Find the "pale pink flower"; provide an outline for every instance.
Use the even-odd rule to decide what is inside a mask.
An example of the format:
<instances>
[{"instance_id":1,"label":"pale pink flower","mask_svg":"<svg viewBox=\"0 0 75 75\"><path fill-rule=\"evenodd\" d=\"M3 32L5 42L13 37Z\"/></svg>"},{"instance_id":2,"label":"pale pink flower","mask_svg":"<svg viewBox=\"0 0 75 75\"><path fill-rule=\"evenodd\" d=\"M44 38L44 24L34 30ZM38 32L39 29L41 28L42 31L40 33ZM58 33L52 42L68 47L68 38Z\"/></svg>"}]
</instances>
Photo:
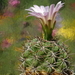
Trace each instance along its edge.
<instances>
[{"instance_id":1,"label":"pale pink flower","mask_svg":"<svg viewBox=\"0 0 75 75\"><path fill-rule=\"evenodd\" d=\"M31 12L27 12L31 15L29 16L34 16L43 20L46 25L48 22L48 20L53 20L54 23L55 19L55 16L56 18L57 14L61 7L63 7L63 3L64 4L63 2L62 4L60 0L56 5L55 7L55 4L51 4L50 6L40 6L34 5L34 7L30 7L29 9L24 9Z\"/></svg>"},{"instance_id":2,"label":"pale pink flower","mask_svg":"<svg viewBox=\"0 0 75 75\"><path fill-rule=\"evenodd\" d=\"M15 7L20 4L20 1L18 0L9 0L9 3L10 5Z\"/></svg>"}]
</instances>

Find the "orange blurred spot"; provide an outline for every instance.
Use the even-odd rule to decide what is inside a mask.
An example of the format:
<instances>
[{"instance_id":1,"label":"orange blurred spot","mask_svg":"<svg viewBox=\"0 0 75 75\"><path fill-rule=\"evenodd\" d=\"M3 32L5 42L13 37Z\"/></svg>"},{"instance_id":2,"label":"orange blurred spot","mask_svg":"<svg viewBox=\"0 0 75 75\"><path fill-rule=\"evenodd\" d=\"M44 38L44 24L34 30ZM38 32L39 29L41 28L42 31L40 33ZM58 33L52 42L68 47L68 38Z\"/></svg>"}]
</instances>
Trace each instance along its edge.
<instances>
[{"instance_id":1,"label":"orange blurred spot","mask_svg":"<svg viewBox=\"0 0 75 75\"><path fill-rule=\"evenodd\" d=\"M5 39L10 43L12 44L14 41L14 39L7 39L9 38Z\"/></svg>"},{"instance_id":2,"label":"orange blurred spot","mask_svg":"<svg viewBox=\"0 0 75 75\"><path fill-rule=\"evenodd\" d=\"M70 6L74 8L75 8L75 3L71 3Z\"/></svg>"},{"instance_id":3,"label":"orange blurred spot","mask_svg":"<svg viewBox=\"0 0 75 75\"><path fill-rule=\"evenodd\" d=\"M70 3L70 8L75 11L75 3Z\"/></svg>"}]
</instances>

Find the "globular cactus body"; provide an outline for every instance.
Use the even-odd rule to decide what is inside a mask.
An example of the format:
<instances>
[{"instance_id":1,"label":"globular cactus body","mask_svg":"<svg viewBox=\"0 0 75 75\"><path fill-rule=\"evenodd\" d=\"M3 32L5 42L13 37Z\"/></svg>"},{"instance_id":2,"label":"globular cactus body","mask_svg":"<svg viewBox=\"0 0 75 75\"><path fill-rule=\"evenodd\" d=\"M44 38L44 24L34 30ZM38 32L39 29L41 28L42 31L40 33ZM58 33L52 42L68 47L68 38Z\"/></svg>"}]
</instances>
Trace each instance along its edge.
<instances>
[{"instance_id":1,"label":"globular cactus body","mask_svg":"<svg viewBox=\"0 0 75 75\"><path fill-rule=\"evenodd\" d=\"M28 40L23 47L24 52L23 53L21 57L22 65L21 63L20 68L22 72L22 74L20 75L49 75L51 73L58 72L56 73L61 73L61 75L65 73L66 74L71 75L69 74L64 71L64 69L67 70L69 69L69 65L70 65L68 61L69 57L68 59L68 54L67 50L68 48L63 44L59 41L48 41L38 38L36 38L32 40Z\"/></svg>"}]
</instances>

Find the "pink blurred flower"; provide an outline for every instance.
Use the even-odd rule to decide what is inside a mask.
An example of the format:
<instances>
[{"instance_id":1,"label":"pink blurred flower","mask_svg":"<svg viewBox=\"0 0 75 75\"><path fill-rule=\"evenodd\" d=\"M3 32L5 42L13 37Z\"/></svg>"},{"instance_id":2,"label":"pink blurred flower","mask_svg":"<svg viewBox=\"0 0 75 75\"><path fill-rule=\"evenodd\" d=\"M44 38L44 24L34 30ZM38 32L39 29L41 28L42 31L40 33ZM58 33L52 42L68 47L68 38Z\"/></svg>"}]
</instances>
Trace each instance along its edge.
<instances>
[{"instance_id":1,"label":"pink blurred flower","mask_svg":"<svg viewBox=\"0 0 75 75\"><path fill-rule=\"evenodd\" d=\"M41 33L42 30L42 27L40 23L38 25L38 29Z\"/></svg>"},{"instance_id":2,"label":"pink blurred flower","mask_svg":"<svg viewBox=\"0 0 75 75\"><path fill-rule=\"evenodd\" d=\"M3 15L3 16L12 17L13 17L14 14L12 12L8 11L6 11Z\"/></svg>"},{"instance_id":3,"label":"pink blurred flower","mask_svg":"<svg viewBox=\"0 0 75 75\"><path fill-rule=\"evenodd\" d=\"M57 29L54 29L52 32L52 37L55 37L57 32Z\"/></svg>"},{"instance_id":4,"label":"pink blurred flower","mask_svg":"<svg viewBox=\"0 0 75 75\"><path fill-rule=\"evenodd\" d=\"M8 42L8 40L3 40L2 44L1 45L2 49L7 48L11 46L11 43Z\"/></svg>"},{"instance_id":5,"label":"pink blurred flower","mask_svg":"<svg viewBox=\"0 0 75 75\"><path fill-rule=\"evenodd\" d=\"M9 3L10 5L15 7L19 5L20 3L20 1L18 0L9 0Z\"/></svg>"}]
</instances>

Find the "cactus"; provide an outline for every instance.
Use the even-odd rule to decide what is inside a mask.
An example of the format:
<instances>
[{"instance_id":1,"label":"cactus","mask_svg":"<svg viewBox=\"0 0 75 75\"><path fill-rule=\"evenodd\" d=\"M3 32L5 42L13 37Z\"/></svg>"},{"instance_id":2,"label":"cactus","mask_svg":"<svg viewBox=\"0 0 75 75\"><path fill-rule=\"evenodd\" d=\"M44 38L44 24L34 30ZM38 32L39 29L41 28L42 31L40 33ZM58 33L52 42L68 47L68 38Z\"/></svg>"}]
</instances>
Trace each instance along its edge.
<instances>
[{"instance_id":1,"label":"cactus","mask_svg":"<svg viewBox=\"0 0 75 75\"><path fill-rule=\"evenodd\" d=\"M19 68L20 70L21 71L22 71L21 75L51 75L49 74L56 75L71 75L71 72L69 68L70 68L70 64L68 59L69 59L68 53L70 53L66 50L68 50L67 46L66 46L62 43L59 41L48 41L40 38L36 38L32 40L29 40L24 44L23 49L24 52L22 54L20 58L20 60L22 63ZM56 74L59 73L61 74Z\"/></svg>"}]
</instances>

